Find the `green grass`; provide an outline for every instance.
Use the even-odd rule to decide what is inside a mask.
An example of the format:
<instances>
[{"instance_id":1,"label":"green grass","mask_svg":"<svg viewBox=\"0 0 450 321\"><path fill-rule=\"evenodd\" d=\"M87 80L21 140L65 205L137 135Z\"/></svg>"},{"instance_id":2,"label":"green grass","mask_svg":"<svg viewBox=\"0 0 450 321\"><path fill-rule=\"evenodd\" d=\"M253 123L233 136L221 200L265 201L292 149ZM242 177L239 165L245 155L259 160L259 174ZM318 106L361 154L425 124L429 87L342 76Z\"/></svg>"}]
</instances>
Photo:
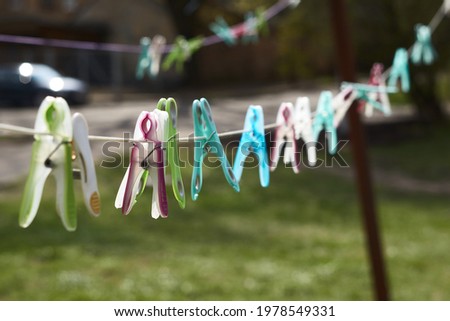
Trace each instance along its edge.
<instances>
[{"instance_id":1,"label":"green grass","mask_svg":"<svg viewBox=\"0 0 450 321\"><path fill-rule=\"evenodd\" d=\"M205 170L203 189L197 202L188 200L186 210L179 210L170 192L170 215L168 219L153 220L150 216L151 187L146 188L143 196L129 216L124 217L113 206L115 194L123 174L123 169L99 169L98 173L104 213L98 218L89 217L80 201L78 205L79 224L76 233L65 232L55 211L54 183L48 184L37 218L28 229L21 229L17 223L22 181L0 192L0 231L2 238L0 245L0 299L5 300L369 300L373 298L370 276L354 182L330 171L305 169L297 176L289 169L278 168L272 175L269 189L260 188L257 168L244 171L240 193L235 193L224 178L221 169ZM450 214L448 196L403 192L380 185L376 190L393 300L450 300L450 257L448 249L450 242ZM411 147L406 143L392 148L380 147L376 153L394 153L409 155ZM425 158L410 157L406 164L421 163ZM190 169L184 172L185 184L189 192ZM391 167L403 172L404 164L392 162ZM76 183L77 197L81 198L79 182ZM448 153L440 163L450 163ZM436 158L441 151L430 149ZM443 132L435 134L446 140Z\"/></svg>"}]
</instances>

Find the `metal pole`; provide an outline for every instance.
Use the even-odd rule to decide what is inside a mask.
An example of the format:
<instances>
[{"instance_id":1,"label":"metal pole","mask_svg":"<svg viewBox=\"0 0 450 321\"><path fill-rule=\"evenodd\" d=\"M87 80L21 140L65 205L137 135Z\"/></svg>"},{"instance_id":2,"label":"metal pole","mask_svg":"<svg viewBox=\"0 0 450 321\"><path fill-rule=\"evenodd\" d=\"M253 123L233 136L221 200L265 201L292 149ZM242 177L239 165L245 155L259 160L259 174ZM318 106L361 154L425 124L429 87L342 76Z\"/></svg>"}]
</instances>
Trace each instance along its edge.
<instances>
[{"instance_id":1,"label":"metal pole","mask_svg":"<svg viewBox=\"0 0 450 321\"><path fill-rule=\"evenodd\" d=\"M370 259L375 297L378 300L389 300L389 292L385 266L378 225L372 183L365 142L364 130L355 104L353 104L348 114L349 120L350 138L356 173L356 180L361 207L365 235ZM330 4L332 25L336 46L336 52L339 70L342 80L352 82L356 81L355 60L350 37L345 8L345 0L329 0Z\"/></svg>"}]
</instances>

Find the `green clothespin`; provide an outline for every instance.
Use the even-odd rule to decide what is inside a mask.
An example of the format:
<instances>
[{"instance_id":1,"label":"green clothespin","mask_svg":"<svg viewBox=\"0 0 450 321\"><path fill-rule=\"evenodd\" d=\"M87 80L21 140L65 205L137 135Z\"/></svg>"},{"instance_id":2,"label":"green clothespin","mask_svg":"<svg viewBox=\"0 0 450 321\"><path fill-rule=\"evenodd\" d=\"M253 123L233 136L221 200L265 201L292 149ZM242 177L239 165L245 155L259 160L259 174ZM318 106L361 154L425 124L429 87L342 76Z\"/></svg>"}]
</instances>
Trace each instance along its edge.
<instances>
[{"instance_id":1,"label":"green clothespin","mask_svg":"<svg viewBox=\"0 0 450 321\"><path fill-rule=\"evenodd\" d=\"M166 98L161 98L158 103L157 106L158 109L167 112L169 116L168 129L167 156L170 169L172 177L172 186L174 195L178 202L180 207L185 209L185 193L184 186L179 163L178 141L177 122L177 106L176 101L172 98L164 99Z\"/></svg>"},{"instance_id":2,"label":"green clothespin","mask_svg":"<svg viewBox=\"0 0 450 321\"><path fill-rule=\"evenodd\" d=\"M388 87L397 87L397 83L400 78L401 82L401 87L403 92L409 92L410 88L410 78L409 74L408 55L408 51L403 48L399 48L396 52L394 58L388 82Z\"/></svg>"},{"instance_id":3,"label":"green clothespin","mask_svg":"<svg viewBox=\"0 0 450 321\"><path fill-rule=\"evenodd\" d=\"M253 43L258 42L259 38L259 32L266 36L269 32L269 29L267 23L264 13L263 9L257 9L255 13L251 12L247 12L245 16L244 30L242 40L244 44Z\"/></svg>"},{"instance_id":4,"label":"green clothespin","mask_svg":"<svg viewBox=\"0 0 450 321\"><path fill-rule=\"evenodd\" d=\"M215 22L211 24L210 23L210 28L218 37L222 39L224 43L230 46L236 45L237 41L236 39L236 35L226 22L223 17L217 17Z\"/></svg>"},{"instance_id":5,"label":"green clothespin","mask_svg":"<svg viewBox=\"0 0 450 321\"><path fill-rule=\"evenodd\" d=\"M331 91L323 91L320 96L319 99L315 117L312 125L313 135L314 141L318 142L319 134L323 129L329 136L326 135L328 142L328 150L330 154L335 154L337 146L337 132L334 126L334 113L333 109L332 104L333 97Z\"/></svg>"},{"instance_id":6,"label":"green clothespin","mask_svg":"<svg viewBox=\"0 0 450 321\"><path fill-rule=\"evenodd\" d=\"M187 40L182 36L178 36L175 41L171 50L170 53L166 56L162 66L164 70L170 69L173 64L176 64L176 69L178 72L182 72L185 61L189 60L194 52L198 50L202 47L204 41L204 37L198 37L188 40Z\"/></svg>"},{"instance_id":7,"label":"green clothespin","mask_svg":"<svg viewBox=\"0 0 450 321\"><path fill-rule=\"evenodd\" d=\"M142 37L140 41L141 51L140 55L138 59L138 62L136 70L136 78L140 80L144 78L144 72L147 71L150 77L150 71L151 61L149 53L151 42L150 38L146 37Z\"/></svg>"},{"instance_id":8,"label":"green clothespin","mask_svg":"<svg viewBox=\"0 0 450 321\"><path fill-rule=\"evenodd\" d=\"M65 228L69 231L73 231L77 228L76 206L73 185L72 150L71 144L72 138L72 127L70 111L66 102L63 98L46 97L40 106L36 117L35 128L36 132L44 132L52 135L35 135L35 140L33 144L29 176L26 182L22 201L19 214L19 226L26 228L31 224L37 213L41 199L44 185L48 176L52 173L56 181L56 203L57 211Z\"/></svg>"},{"instance_id":9,"label":"green clothespin","mask_svg":"<svg viewBox=\"0 0 450 321\"><path fill-rule=\"evenodd\" d=\"M435 61L436 53L433 47L431 39L431 31L429 27L418 23L415 27L416 35L416 41L412 48L411 57L412 62L417 65L423 63L429 65Z\"/></svg>"}]
</instances>

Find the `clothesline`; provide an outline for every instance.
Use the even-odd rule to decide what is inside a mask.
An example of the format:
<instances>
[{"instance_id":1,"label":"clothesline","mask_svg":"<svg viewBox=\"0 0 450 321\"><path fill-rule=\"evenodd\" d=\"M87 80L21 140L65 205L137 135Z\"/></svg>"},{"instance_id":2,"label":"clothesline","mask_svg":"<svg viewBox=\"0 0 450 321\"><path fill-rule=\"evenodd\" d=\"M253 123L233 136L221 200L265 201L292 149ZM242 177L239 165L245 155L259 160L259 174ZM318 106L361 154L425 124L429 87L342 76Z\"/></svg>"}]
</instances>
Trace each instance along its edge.
<instances>
[{"instance_id":1,"label":"clothesline","mask_svg":"<svg viewBox=\"0 0 450 321\"><path fill-rule=\"evenodd\" d=\"M140 53L140 45L133 45L114 43L108 43L92 42L69 40L43 38L0 34L0 42L22 44L26 45L45 46L74 49L82 50L101 51L121 53ZM280 0L262 13L267 21L271 19L289 7L300 4L300 0ZM223 41L218 35L212 35L205 38L202 44L202 48L208 46L223 42ZM173 44L167 44L161 52L168 54L174 48ZM239 28L243 23L229 27L232 28Z\"/></svg>"}]
</instances>

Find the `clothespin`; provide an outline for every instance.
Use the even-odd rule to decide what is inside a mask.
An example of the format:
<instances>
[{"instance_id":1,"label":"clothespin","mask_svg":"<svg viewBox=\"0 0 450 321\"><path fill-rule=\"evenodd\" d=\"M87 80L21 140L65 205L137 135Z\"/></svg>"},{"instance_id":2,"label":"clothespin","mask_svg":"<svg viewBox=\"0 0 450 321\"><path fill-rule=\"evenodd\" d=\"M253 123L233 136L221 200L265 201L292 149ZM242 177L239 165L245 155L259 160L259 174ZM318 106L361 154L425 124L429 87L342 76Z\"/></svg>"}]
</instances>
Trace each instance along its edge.
<instances>
[{"instance_id":1,"label":"clothespin","mask_svg":"<svg viewBox=\"0 0 450 321\"><path fill-rule=\"evenodd\" d=\"M259 172L260 182L263 187L267 187L269 184L269 166L266 145L264 127L264 117L263 110L261 106L250 105L247 111L243 131L233 166L233 172L237 182L239 183L241 178L245 160L251 151L256 154L259 165Z\"/></svg>"},{"instance_id":2,"label":"clothespin","mask_svg":"<svg viewBox=\"0 0 450 321\"><path fill-rule=\"evenodd\" d=\"M419 64L423 63L429 65L435 60L436 54L432 44L431 37L431 31L429 27L418 23L415 27L416 35L416 41L413 45L411 55L411 59L414 64Z\"/></svg>"},{"instance_id":3,"label":"clothespin","mask_svg":"<svg viewBox=\"0 0 450 321\"><path fill-rule=\"evenodd\" d=\"M444 10L444 13L449 14L450 12L450 0L444 0L443 6Z\"/></svg>"},{"instance_id":4,"label":"clothespin","mask_svg":"<svg viewBox=\"0 0 450 321\"><path fill-rule=\"evenodd\" d=\"M233 46L237 43L236 36L236 35L233 29L231 29L224 19L223 17L217 17L215 22L210 24L210 28L218 37L222 39L223 42L229 46Z\"/></svg>"},{"instance_id":5,"label":"clothespin","mask_svg":"<svg viewBox=\"0 0 450 321\"><path fill-rule=\"evenodd\" d=\"M295 137L295 128L294 107L292 103L288 102L282 102L278 111L276 121L277 126L275 130L275 146L271 150L270 158L271 160L270 170L274 171L277 166L281 153L282 147L286 144L284 151L284 163L287 164L292 163L292 168L295 173L299 173L299 168L300 164Z\"/></svg>"},{"instance_id":6,"label":"clothespin","mask_svg":"<svg viewBox=\"0 0 450 321\"><path fill-rule=\"evenodd\" d=\"M176 70L180 73L183 69L184 63L191 58L192 54L203 46L204 37L198 37L188 40L187 40L182 36L178 36L175 41L171 50L169 54L166 56L162 66L163 70L169 70L174 63L176 64Z\"/></svg>"},{"instance_id":7,"label":"clothespin","mask_svg":"<svg viewBox=\"0 0 450 321\"><path fill-rule=\"evenodd\" d=\"M312 125L312 119L311 114L310 101L308 97L298 97L296 101L295 110L295 137L297 140L302 139L307 147L308 161L311 166L315 165L317 160L315 143L313 138Z\"/></svg>"},{"instance_id":8,"label":"clothespin","mask_svg":"<svg viewBox=\"0 0 450 321\"><path fill-rule=\"evenodd\" d=\"M248 12L245 17L245 20L242 40L243 40L244 44L251 43L256 43L259 39L259 33L267 34L269 30L268 27L267 22L262 9L257 9L255 13L251 12Z\"/></svg>"},{"instance_id":9,"label":"clothespin","mask_svg":"<svg viewBox=\"0 0 450 321\"><path fill-rule=\"evenodd\" d=\"M164 166L163 143L167 141L167 128L168 116L167 112L156 109L152 112L143 111L138 118L136 124L133 138L134 142L130 155L130 163L125 174L116 197L115 204L115 208L121 208L124 215L129 214L137 199L143 192L145 188L148 176L150 176L153 186L151 214L153 218L168 217L168 205L166 191ZM152 148L148 147L151 143Z\"/></svg>"},{"instance_id":10,"label":"clothespin","mask_svg":"<svg viewBox=\"0 0 450 321\"><path fill-rule=\"evenodd\" d=\"M72 123L69 107L63 98L56 98L48 96L42 102L38 111L34 127L36 132L50 133L47 135L35 135L35 141L33 145L29 176L27 180L19 214L19 226L26 228L31 224L37 214L45 182L51 173L56 179L56 199L57 211L65 228L70 231L74 231L77 225L76 208L73 184L73 175L72 156L75 152L81 164L80 170L84 197L86 205L91 213L95 215L100 214L100 200L96 180L94 166L87 136L87 126L84 119L81 115L75 115Z\"/></svg>"},{"instance_id":11,"label":"clothespin","mask_svg":"<svg viewBox=\"0 0 450 321\"><path fill-rule=\"evenodd\" d=\"M349 86L344 88L333 98L332 102L332 106L334 113L334 118L333 125L336 129L340 125L350 107L357 97L357 90L352 87L353 86Z\"/></svg>"},{"instance_id":12,"label":"clothespin","mask_svg":"<svg viewBox=\"0 0 450 321\"><path fill-rule=\"evenodd\" d=\"M409 92L410 88L410 81L408 61L408 51L403 48L399 48L396 52L394 57L393 64L391 68L391 72L389 77L388 84L389 87L397 87L397 83L400 78L401 83L401 87L403 92Z\"/></svg>"},{"instance_id":13,"label":"clothespin","mask_svg":"<svg viewBox=\"0 0 450 321\"><path fill-rule=\"evenodd\" d=\"M384 65L380 63L375 63L372 68L368 84L372 86L376 86L380 88L386 88L386 82L383 75L384 69ZM387 92L377 91L373 91L368 94L369 100L379 102L382 107L382 112L386 115L391 115L391 107L389 99ZM366 117L371 117L373 114L373 109L375 106L369 102L364 103L361 104L365 106L365 113ZM392 88L396 91L395 87Z\"/></svg>"},{"instance_id":14,"label":"clothespin","mask_svg":"<svg viewBox=\"0 0 450 321\"><path fill-rule=\"evenodd\" d=\"M73 144L75 155L75 162L77 162L80 169L80 177L83 195L84 197L84 202L89 211L92 215L97 216L100 214L100 196L98 190L96 174L95 169L95 165L89 141L88 135L89 135L87 122L83 115L79 113L75 113L72 118L73 134Z\"/></svg>"},{"instance_id":15,"label":"clothespin","mask_svg":"<svg viewBox=\"0 0 450 321\"><path fill-rule=\"evenodd\" d=\"M301 0L288 0L291 7L294 8L298 6L300 4Z\"/></svg>"},{"instance_id":16,"label":"clothespin","mask_svg":"<svg viewBox=\"0 0 450 321\"><path fill-rule=\"evenodd\" d=\"M181 208L185 208L185 193L184 186L179 163L178 138L177 125L177 106L176 101L172 98L164 99L166 98L161 98L157 105L157 109L165 111L169 115L168 126L168 139L167 144L166 151L169 167L171 172L172 180L172 187L174 195L178 202Z\"/></svg>"},{"instance_id":17,"label":"clothespin","mask_svg":"<svg viewBox=\"0 0 450 321\"><path fill-rule=\"evenodd\" d=\"M211 109L209 103L204 97L199 100L194 100L192 107L194 124L195 143L194 152L194 165L191 183L191 195L194 202L198 198L202 185L202 165L204 157L210 152L216 154L222 167L225 177L230 185L234 188L235 191L239 192L239 185L234 175L232 168L227 159L225 152L218 135L215 124L212 118Z\"/></svg>"},{"instance_id":18,"label":"clothespin","mask_svg":"<svg viewBox=\"0 0 450 321\"><path fill-rule=\"evenodd\" d=\"M330 154L334 154L336 152L337 144L337 134L336 129L334 126L334 115L332 103L333 103L333 97L331 91L323 91L320 95L315 117L312 124L313 130L313 135L314 141L318 141L319 135L322 130L325 130L328 143L328 150Z\"/></svg>"},{"instance_id":19,"label":"clothespin","mask_svg":"<svg viewBox=\"0 0 450 321\"><path fill-rule=\"evenodd\" d=\"M166 38L160 35L155 35L152 41L150 38L146 37L141 38L141 53L139 57L136 72L136 79L143 79L145 70L148 74L148 75L153 78L157 76L159 73L161 58L166 42Z\"/></svg>"}]
</instances>

